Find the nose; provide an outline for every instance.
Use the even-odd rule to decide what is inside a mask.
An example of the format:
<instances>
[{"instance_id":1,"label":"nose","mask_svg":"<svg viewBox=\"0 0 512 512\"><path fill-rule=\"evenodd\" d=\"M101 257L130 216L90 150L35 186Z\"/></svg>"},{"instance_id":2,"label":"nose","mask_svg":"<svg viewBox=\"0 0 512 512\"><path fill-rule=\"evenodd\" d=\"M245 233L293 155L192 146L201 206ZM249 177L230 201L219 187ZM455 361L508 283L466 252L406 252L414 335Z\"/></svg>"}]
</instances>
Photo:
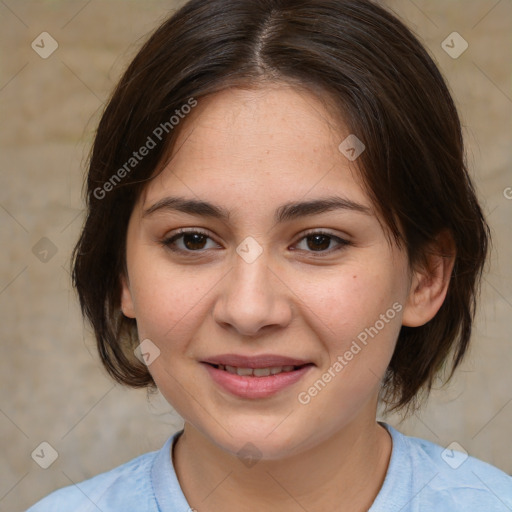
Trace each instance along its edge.
<instances>
[{"instance_id":1,"label":"nose","mask_svg":"<svg viewBox=\"0 0 512 512\"><path fill-rule=\"evenodd\" d=\"M224 328L232 330L239 335L256 337L264 330L266 334L270 329L277 329L285 327L291 321L293 310L291 302L293 294L283 281L278 265L272 264L264 250L255 261L249 262L237 254L234 257L234 266L222 282L219 294L214 307L213 314L215 321Z\"/></svg>"}]
</instances>

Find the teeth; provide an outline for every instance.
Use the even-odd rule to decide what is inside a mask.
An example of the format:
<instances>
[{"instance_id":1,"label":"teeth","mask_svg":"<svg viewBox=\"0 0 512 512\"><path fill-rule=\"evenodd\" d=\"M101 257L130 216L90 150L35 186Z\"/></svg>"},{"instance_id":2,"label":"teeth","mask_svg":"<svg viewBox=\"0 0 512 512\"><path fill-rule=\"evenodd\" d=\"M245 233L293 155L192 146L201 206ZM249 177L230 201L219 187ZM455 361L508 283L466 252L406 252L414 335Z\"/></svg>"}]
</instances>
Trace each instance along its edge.
<instances>
[{"instance_id":1,"label":"teeth","mask_svg":"<svg viewBox=\"0 0 512 512\"><path fill-rule=\"evenodd\" d=\"M266 376L275 375L284 372L290 372L297 368L292 365L288 365L276 367L256 368L255 369L249 368L245 368L235 367L227 365L223 365L219 364L218 369L226 371L232 374L236 374L240 376L249 376L262 377Z\"/></svg>"},{"instance_id":2,"label":"teeth","mask_svg":"<svg viewBox=\"0 0 512 512\"><path fill-rule=\"evenodd\" d=\"M253 375L253 369L247 368L237 368L236 371L239 376L248 376Z\"/></svg>"},{"instance_id":3,"label":"teeth","mask_svg":"<svg viewBox=\"0 0 512 512\"><path fill-rule=\"evenodd\" d=\"M253 375L257 377L268 376L270 375L270 368L263 368L259 369L254 369L253 371Z\"/></svg>"}]
</instances>

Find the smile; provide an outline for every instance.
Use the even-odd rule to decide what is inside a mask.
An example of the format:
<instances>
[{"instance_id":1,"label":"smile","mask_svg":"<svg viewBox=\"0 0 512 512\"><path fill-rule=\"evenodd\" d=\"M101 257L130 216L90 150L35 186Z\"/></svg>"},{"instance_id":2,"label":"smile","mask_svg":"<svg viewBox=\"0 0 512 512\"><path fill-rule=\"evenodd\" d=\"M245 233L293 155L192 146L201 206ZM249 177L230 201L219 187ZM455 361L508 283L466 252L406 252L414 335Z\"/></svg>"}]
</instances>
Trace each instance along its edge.
<instances>
[{"instance_id":1,"label":"smile","mask_svg":"<svg viewBox=\"0 0 512 512\"><path fill-rule=\"evenodd\" d=\"M292 386L302 379L315 365L311 362L279 356L272 356L266 355L255 357L248 357L236 355L225 355L201 361L201 365L206 371L209 378L220 392L228 393L228 396L246 399L261 399L268 398Z\"/></svg>"},{"instance_id":2,"label":"smile","mask_svg":"<svg viewBox=\"0 0 512 512\"><path fill-rule=\"evenodd\" d=\"M290 365L269 367L257 368L247 368L224 365L218 364L220 365L211 365L220 370L222 370L232 374L236 374L240 376L266 377L272 375L276 375L285 372L291 372L296 370L306 365L298 366Z\"/></svg>"}]
</instances>

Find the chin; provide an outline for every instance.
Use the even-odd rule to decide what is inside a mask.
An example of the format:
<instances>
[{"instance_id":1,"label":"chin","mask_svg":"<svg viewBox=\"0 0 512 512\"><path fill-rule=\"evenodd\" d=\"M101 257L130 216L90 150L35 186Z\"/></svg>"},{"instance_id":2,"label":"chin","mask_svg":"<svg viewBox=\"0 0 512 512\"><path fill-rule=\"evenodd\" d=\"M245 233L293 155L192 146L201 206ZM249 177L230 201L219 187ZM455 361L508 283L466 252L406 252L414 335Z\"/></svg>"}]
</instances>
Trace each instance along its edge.
<instances>
[{"instance_id":1,"label":"chin","mask_svg":"<svg viewBox=\"0 0 512 512\"><path fill-rule=\"evenodd\" d=\"M239 422L232 421L227 432L220 427L213 432L211 430L203 431L217 446L243 460L280 460L295 455L313 444L312 433L300 432L291 425L280 424L285 417L277 419L272 418L262 422L261 416L258 420L249 421L245 418Z\"/></svg>"}]
</instances>

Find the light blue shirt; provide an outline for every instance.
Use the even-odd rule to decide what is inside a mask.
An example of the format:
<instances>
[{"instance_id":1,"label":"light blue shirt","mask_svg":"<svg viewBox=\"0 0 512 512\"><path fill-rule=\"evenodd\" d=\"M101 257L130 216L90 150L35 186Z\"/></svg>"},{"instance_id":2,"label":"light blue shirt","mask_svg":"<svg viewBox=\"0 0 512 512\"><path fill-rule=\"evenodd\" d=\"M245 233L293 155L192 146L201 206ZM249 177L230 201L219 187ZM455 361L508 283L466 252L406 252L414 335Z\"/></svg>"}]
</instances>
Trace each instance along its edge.
<instances>
[{"instance_id":1,"label":"light blue shirt","mask_svg":"<svg viewBox=\"0 0 512 512\"><path fill-rule=\"evenodd\" d=\"M456 450L445 449L428 441L404 435L385 423L380 423L391 433L393 445L389 466L382 488L368 512L512 512L512 477L490 465ZM66 487L56 491L34 505L26 512L189 512L193 510L188 503L180 487L171 459L171 448L181 431L174 434L159 451L144 454L108 472L103 473L76 485Z\"/></svg>"}]
</instances>

